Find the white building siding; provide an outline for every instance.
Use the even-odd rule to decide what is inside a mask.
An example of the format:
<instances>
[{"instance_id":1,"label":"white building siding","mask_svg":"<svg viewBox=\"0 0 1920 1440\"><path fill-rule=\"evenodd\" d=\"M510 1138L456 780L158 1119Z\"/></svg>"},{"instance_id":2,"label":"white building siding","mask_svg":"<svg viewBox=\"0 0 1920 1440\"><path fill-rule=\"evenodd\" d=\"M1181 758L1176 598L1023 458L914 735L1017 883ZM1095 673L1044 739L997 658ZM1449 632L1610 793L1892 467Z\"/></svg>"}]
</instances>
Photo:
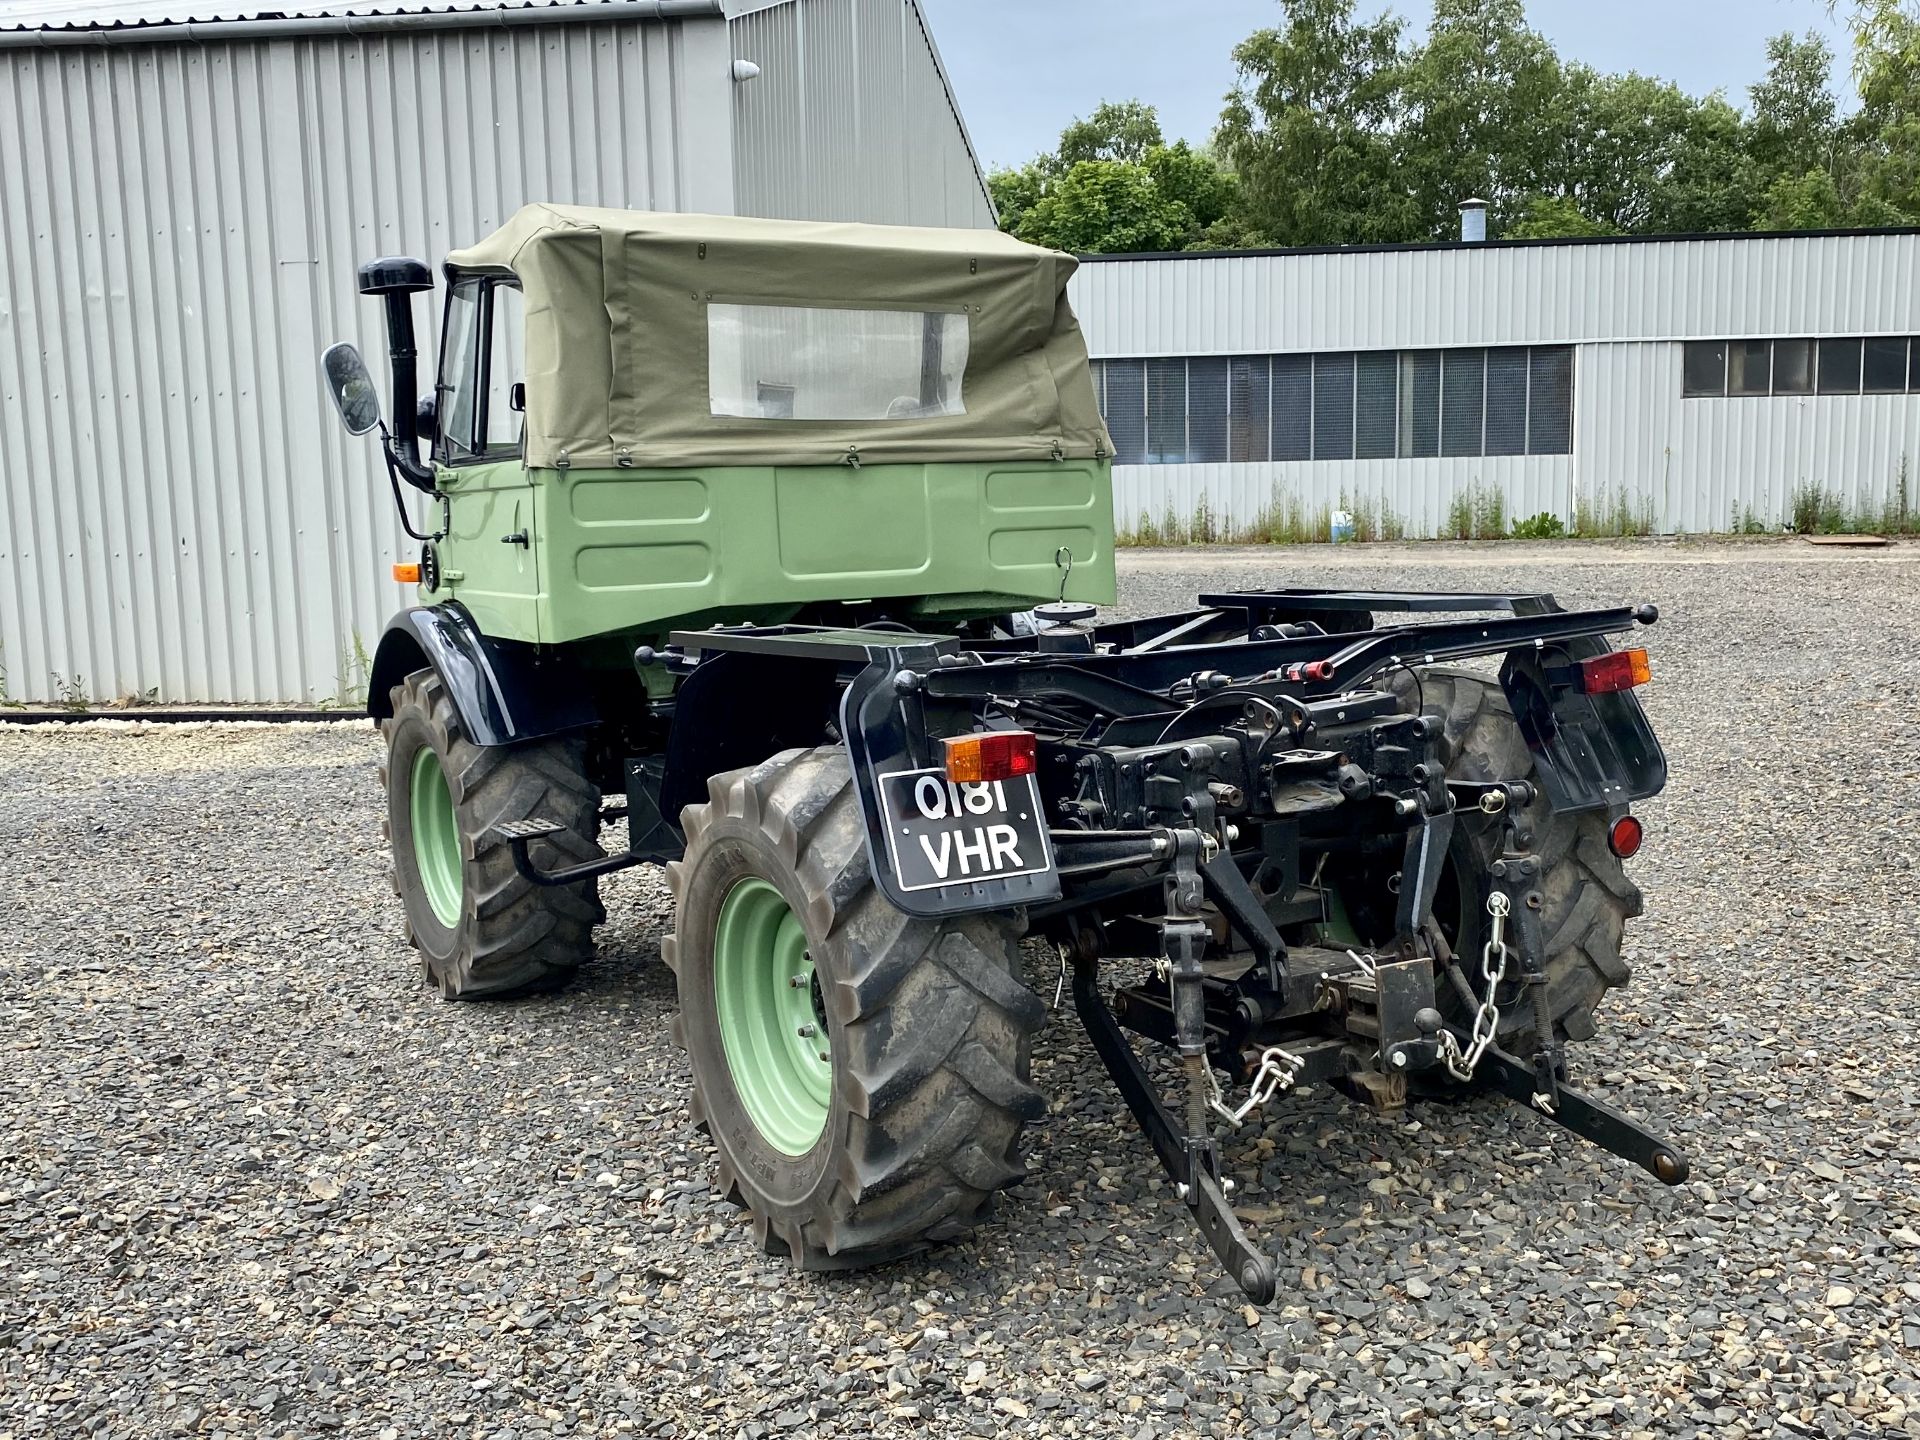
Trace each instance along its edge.
<instances>
[{"instance_id":1,"label":"white building siding","mask_svg":"<svg viewBox=\"0 0 1920 1440\"><path fill-rule=\"evenodd\" d=\"M1314 510L1346 498L1387 506L1417 535L1441 534L1453 496L1477 484L1498 486L1512 518L1550 511L1571 525L1580 507L1605 512L1620 500L1664 533L1726 529L1749 514L1772 527L1790 516L1795 491L1817 484L1857 513L1882 506L1898 484L1901 466L1920 464L1920 394L1682 399L1682 342L1693 339L1920 335L1920 235L1902 233L1599 244L1487 246L1089 262L1073 279L1072 300L1096 359L1572 344L1575 358L1572 455L1116 467L1116 513L1128 527L1145 514L1191 516L1203 497L1213 514L1244 526L1279 491ZM1910 502L1920 502L1920 476L1909 480Z\"/></svg>"},{"instance_id":2,"label":"white building siding","mask_svg":"<svg viewBox=\"0 0 1920 1440\"><path fill-rule=\"evenodd\" d=\"M373 443L343 435L322 392L316 356L330 339L354 339L376 364L385 348L377 307L354 294L355 266L376 253L444 254L537 198L672 209L726 200L690 161L680 100L690 48L678 25L634 24L435 32L405 37L0 51L0 288L0 657L13 698L50 698L60 677L98 698L154 690L163 698L256 700L335 696L349 686L354 644L370 647L404 596L385 568L416 548L400 534ZM723 27L714 21L711 62L724 65Z\"/></svg>"},{"instance_id":3,"label":"white building siding","mask_svg":"<svg viewBox=\"0 0 1920 1440\"><path fill-rule=\"evenodd\" d=\"M1920 330L1920 234L1883 236L1829 236L1591 244L1490 245L1150 260L1105 259L1082 264L1069 292L1095 357L1538 344L1763 335L1910 334Z\"/></svg>"},{"instance_id":4,"label":"white building siding","mask_svg":"<svg viewBox=\"0 0 1920 1440\"><path fill-rule=\"evenodd\" d=\"M1603 507L1615 492L1627 494L1636 510L1645 505L1662 534L1734 529L1749 516L1774 529L1791 516L1795 493L1814 486L1837 498L1851 515L1879 511L1896 493L1904 460L1909 470L1909 506L1920 508L1920 477L1911 472L1920 458L1920 396L1881 395L1682 398L1680 346L1668 342L1583 347L1576 391L1576 472L1589 504Z\"/></svg>"},{"instance_id":5,"label":"white building siding","mask_svg":"<svg viewBox=\"0 0 1920 1440\"><path fill-rule=\"evenodd\" d=\"M735 177L739 213L793 219L859 219L889 223L960 227L991 226L994 222L984 183L916 0L785 0L731 20L733 55L761 66L761 75L734 87Z\"/></svg>"}]
</instances>

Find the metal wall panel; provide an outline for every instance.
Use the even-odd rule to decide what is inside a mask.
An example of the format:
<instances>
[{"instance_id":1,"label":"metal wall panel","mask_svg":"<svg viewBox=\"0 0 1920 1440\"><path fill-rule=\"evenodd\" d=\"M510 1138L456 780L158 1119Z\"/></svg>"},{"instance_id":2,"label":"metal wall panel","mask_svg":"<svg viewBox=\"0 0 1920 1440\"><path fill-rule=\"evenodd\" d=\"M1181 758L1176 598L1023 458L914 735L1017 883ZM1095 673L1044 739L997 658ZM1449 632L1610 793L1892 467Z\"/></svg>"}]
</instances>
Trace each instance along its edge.
<instances>
[{"instance_id":1,"label":"metal wall panel","mask_svg":"<svg viewBox=\"0 0 1920 1440\"><path fill-rule=\"evenodd\" d=\"M1083 264L1072 284L1072 299L1095 357L1497 345L1773 335L1920 333L1920 234L1886 235L1684 240L1633 243L1464 247L1155 260L1106 259Z\"/></svg>"},{"instance_id":2,"label":"metal wall panel","mask_svg":"<svg viewBox=\"0 0 1920 1440\"><path fill-rule=\"evenodd\" d=\"M1679 343L1688 338L1920 335L1920 235L1890 234L1316 253L1161 260L1103 260L1084 264L1071 284L1074 307L1096 358L1571 343L1576 345L1574 454L1562 456L1245 465L1116 467L1116 514L1129 526L1141 513L1189 515L1204 491L1209 507L1240 524L1251 521L1276 487L1317 507L1345 495L1373 497L1407 519L1413 534L1436 534L1459 486L1499 484L1515 517L1549 510L1571 523L1579 505L1604 510L1622 495L1663 533L1724 530L1747 512L1773 526L1788 518L1795 489L1816 484L1839 494L1855 512L1883 505L1905 467L1920 467L1920 395L1682 400ZM1920 474L1909 474L1908 494L1920 502Z\"/></svg>"},{"instance_id":3,"label":"metal wall panel","mask_svg":"<svg viewBox=\"0 0 1920 1440\"><path fill-rule=\"evenodd\" d=\"M794 219L844 219L955 227L992 226L993 219L984 184L924 20L914 0L789 0L732 19L733 54L761 66L760 77L734 85L735 197L740 213Z\"/></svg>"},{"instance_id":4,"label":"metal wall panel","mask_svg":"<svg viewBox=\"0 0 1920 1440\"><path fill-rule=\"evenodd\" d=\"M491 230L522 203L537 199L648 208L725 209L732 203L723 21L434 32L369 40L315 38L240 45L146 45L0 52L0 607L0 662L14 698L50 698L60 677L98 697L153 691L162 699L265 701L342 695L353 687L355 644L369 648L405 595L385 566L414 552L397 528L373 443L341 433L321 389L316 355L332 339L354 339L377 368L386 353L377 306L353 293L355 265L376 253L438 256Z\"/></svg>"},{"instance_id":5,"label":"metal wall panel","mask_svg":"<svg viewBox=\"0 0 1920 1440\"><path fill-rule=\"evenodd\" d=\"M1781 396L1742 398L1682 398L1680 391L1681 347L1673 343L1633 343L1582 348L1576 397L1576 463L1582 496L1602 509L1619 493L1650 512L1663 534L1732 529L1749 515L1774 529L1790 518L1795 492L1814 486L1838 498L1850 514L1878 511L1896 495L1904 471L1909 505L1920 510L1920 395Z\"/></svg>"}]
</instances>

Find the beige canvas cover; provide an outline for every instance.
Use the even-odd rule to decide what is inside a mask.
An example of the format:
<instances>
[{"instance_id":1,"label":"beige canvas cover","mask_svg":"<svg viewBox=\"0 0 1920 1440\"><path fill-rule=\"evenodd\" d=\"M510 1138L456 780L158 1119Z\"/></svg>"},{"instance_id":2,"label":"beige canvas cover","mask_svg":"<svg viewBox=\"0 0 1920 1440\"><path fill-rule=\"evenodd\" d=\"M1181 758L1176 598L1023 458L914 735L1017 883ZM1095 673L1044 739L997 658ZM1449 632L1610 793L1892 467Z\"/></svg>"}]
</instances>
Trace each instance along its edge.
<instances>
[{"instance_id":1,"label":"beige canvas cover","mask_svg":"<svg viewBox=\"0 0 1920 1440\"><path fill-rule=\"evenodd\" d=\"M1113 451L1099 412L1084 342L1064 293L1076 260L993 232L624 211L537 204L525 207L489 239L448 256L449 269L511 271L524 291L526 321L526 463L536 467L667 466L915 462L1108 456ZM925 319L964 342L963 413L924 413L902 398L895 413L855 419L786 418L714 413L708 358L713 321L743 314L793 316L812 326L823 311L908 313L895 329ZM953 365L958 345L933 350ZM835 344L859 348L860 338L842 334ZM790 386L779 385L776 398L791 405Z\"/></svg>"}]
</instances>

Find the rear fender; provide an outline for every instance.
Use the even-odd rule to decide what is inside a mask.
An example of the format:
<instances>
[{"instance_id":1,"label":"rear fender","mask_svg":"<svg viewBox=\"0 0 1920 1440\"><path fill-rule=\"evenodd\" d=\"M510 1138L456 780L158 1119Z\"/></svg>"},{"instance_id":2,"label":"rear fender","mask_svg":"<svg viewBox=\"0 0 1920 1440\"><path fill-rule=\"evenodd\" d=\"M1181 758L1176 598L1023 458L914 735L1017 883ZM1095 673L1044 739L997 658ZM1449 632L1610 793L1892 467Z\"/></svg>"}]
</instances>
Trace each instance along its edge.
<instances>
[{"instance_id":1,"label":"rear fender","mask_svg":"<svg viewBox=\"0 0 1920 1440\"><path fill-rule=\"evenodd\" d=\"M499 746L591 727L600 719L585 685L567 683L557 660L524 643L492 639L482 634L464 607L452 601L441 605L413 607L400 613L389 624L377 648L369 680L368 713L377 720L392 717L391 692L409 673L431 667L441 680L469 738L480 746Z\"/></svg>"},{"instance_id":2,"label":"rear fender","mask_svg":"<svg viewBox=\"0 0 1920 1440\"><path fill-rule=\"evenodd\" d=\"M916 682L899 683L902 671L937 662L933 651L914 652L902 649L880 654L855 676L840 699L840 719L864 822L869 860L875 883L891 905L910 915L929 918L997 911L1058 899L1062 892L1059 874L1050 857L1044 872L951 884L935 889L906 889L895 867L888 843L879 782L880 775L928 769L936 747L927 735Z\"/></svg>"},{"instance_id":3,"label":"rear fender","mask_svg":"<svg viewBox=\"0 0 1920 1440\"><path fill-rule=\"evenodd\" d=\"M1629 802L1658 794L1665 787L1668 762L1637 697L1630 691L1591 695L1548 683L1538 650L1513 650L1503 664L1500 678L1512 711L1535 762L1536 775L1556 812L1592 810L1624 811ZM1555 647L1574 660L1605 653L1611 648L1604 640L1585 636Z\"/></svg>"}]
</instances>

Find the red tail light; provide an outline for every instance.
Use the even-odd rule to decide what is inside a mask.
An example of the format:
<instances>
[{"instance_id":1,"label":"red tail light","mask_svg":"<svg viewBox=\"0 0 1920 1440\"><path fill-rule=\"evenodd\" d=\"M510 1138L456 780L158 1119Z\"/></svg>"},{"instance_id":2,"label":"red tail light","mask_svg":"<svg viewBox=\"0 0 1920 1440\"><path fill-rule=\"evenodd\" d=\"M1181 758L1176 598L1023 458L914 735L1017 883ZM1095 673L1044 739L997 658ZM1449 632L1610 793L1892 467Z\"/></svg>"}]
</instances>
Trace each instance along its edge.
<instances>
[{"instance_id":1,"label":"red tail light","mask_svg":"<svg viewBox=\"0 0 1920 1440\"><path fill-rule=\"evenodd\" d=\"M990 731L945 739L945 768L948 778L957 783L975 783L1007 779L1035 773L1037 769L1037 741L1033 734L1022 731Z\"/></svg>"},{"instance_id":2,"label":"red tail light","mask_svg":"<svg viewBox=\"0 0 1920 1440\"><path fill-rule=\"evenodd\" d=\"M1613 821L1609 828L1608 839L1609 848L1614 855L1622 859L1631 859L1640 849L1644 839L1644 828L1641 822L1631 815L1624 815Z\"/></svg>"},{"instance_id":3,"label":"red tail light","mask_svg":"<svg viewBox=\"0 0 1920 1440\"><path fill-rule=\"evenodd\" d=\"M1578 665L1579 686L1586 694L1601 694L1622 691L1650 683L1651 675L1647 652L1643 649L1627 649L1581 660Z\"/></svg>"}]
</instances>

